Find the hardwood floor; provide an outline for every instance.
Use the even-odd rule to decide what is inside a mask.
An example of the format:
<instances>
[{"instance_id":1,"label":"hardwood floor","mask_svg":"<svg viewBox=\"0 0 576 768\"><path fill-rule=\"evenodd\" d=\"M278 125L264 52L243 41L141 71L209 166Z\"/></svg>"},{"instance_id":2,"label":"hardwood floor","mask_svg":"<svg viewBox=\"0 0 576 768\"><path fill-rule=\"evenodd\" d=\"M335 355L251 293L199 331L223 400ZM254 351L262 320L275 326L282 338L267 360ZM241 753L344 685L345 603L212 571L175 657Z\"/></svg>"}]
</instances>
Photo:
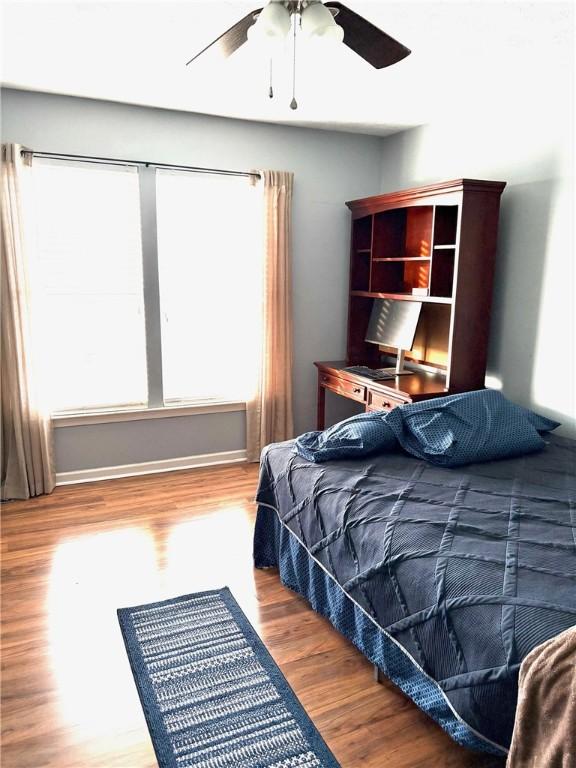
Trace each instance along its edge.
<instances>
[{"instance_id":1,"label":"hardwood floor","mask_svg":"<svg viewBox=\"0 0 576 768\"><path fill-rule=\"evenodd\" d=\"M51 496L3 505L2 579L3 611L2 646L2 765L6 768L146 768L157 766L117 623L116 608L228 585L344 768L486 768L503 762L463 750L391 684L378 685L373 681L371 667L364 657L301 599L280 585L276 571L254 571L250 557L257 469L254 465L238 465L56 488Z\"/></svg>"}]
</instances>

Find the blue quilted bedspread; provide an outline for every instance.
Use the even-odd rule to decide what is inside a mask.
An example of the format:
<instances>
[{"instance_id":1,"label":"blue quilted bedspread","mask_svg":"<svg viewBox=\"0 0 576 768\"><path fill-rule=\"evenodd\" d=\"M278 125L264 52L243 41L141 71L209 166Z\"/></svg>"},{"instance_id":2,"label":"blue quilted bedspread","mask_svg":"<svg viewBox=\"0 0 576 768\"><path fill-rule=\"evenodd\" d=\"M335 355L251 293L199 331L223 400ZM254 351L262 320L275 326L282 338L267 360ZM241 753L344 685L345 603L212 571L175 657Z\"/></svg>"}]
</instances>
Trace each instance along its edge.
<instances>
[{"instance_id":1,"label":"blue quilted bedspread","mask_svg":"<svg viewBox=\"0 0 576 768\"><path fill-rule=\"evenodd\" d=\"M397 452L358 459L348 459L317 465L293 453L293 442L271 445L263 453L258 500L260 504L255 535L255 564L279 566L283 581L303 594L404 690L462 744L491 751L509 746L517 696L517 676L520 662L535 646L576 623L576 442L550 434L543 452L449 470Z\"/></svg>"}]
</instances>

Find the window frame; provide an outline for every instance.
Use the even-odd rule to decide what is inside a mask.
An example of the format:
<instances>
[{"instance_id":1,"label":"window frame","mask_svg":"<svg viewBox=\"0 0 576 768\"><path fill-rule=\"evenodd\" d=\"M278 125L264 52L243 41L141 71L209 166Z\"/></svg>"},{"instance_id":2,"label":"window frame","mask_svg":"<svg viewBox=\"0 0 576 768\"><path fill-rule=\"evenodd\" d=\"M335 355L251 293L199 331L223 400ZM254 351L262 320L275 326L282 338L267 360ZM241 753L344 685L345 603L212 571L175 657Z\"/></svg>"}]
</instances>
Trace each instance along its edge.
<instances>
[{"instance_id":1,"label":"window frame","mask_svg":"<svg viewBox=\"0 0 576 768\"><path fill-rule=\"evenodd\" d=\"M211 404L203 403L169 405L158 407L147 407L123 408L94 411L63 411L51 413L52 424L56 428L74 427L95 424L102 424L131 421L139 421L153 419L230 412L246 411L246 403L238 401L215 401Z\"/></svg>"},{"instance_id":2,"label":"window frame","mask_svg":"<svg viewBox=\"0 0 576 768\"><path fill-rule=\"evenodd\" d=\"M79 409L75 408L54 410L50 413L53 425L57 428L171 417L201 414L246 411L246 401L215 398L191 399L165 402L163 389L162 336L157 225L157 196L156 173L158 169L155 165L122 162L122 165L134 167L138 175L143 292L148 400L146 405L121 405L112 407ZM196 171L182 169L183 173ZM70 158L71 163L79 162Z\"/></svg>"}]
</instances>

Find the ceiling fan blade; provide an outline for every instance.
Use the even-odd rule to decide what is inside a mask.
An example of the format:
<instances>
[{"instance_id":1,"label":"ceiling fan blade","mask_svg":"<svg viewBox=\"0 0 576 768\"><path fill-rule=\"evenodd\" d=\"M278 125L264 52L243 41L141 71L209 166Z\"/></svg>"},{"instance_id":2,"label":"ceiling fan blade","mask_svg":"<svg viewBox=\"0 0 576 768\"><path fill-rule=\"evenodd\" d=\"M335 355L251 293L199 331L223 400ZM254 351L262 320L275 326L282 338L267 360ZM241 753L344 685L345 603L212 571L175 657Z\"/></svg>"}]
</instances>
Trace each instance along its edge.
<instances>
[{"instance_id":1,"label":"ceiling fan blade","mask_svg":"<svg viewBox=\"0 0 576 768\"><path fill-rule=\"evenodd\" d=\"M247 35L248 29L255 23L255 17L262 9L260 8L248 14L207 46L191 58L186 64L187 66L201 55L207 52L218 55L224 58L228 57L233 53L247 41Z\"/></svg>"},{"instance_id":2,"label":"ceiling fan blade","mask_svg":"<svg viewBox=\"0 0 576 768\"><path fill-rule=\"evenodd\" d=\"M344 43L374 67L380 69L396 63L412 53L409 49L379 29L370 22L345 6L338 2L330 2L325 7L337 10L336 18L337 24L344 29Z\"/></svg>"}]
</instances>

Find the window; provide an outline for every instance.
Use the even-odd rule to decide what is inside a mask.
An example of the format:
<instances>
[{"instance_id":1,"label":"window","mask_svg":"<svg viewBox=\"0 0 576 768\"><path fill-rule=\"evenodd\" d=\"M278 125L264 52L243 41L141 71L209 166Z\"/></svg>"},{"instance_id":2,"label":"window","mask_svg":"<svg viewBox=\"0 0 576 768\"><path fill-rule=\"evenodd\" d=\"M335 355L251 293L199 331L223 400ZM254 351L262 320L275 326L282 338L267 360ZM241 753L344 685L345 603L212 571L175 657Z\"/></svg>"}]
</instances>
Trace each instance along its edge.
<instances>
[{"instance_id":1,"label":"window","mask_svg":"<svg viewBox=\"0 0 576 768\"><path fill-rule=\"evenodd\" d=\"M35 247L33 278L39 289L43 337L40 344L47 356L46 377L50 382L52 412L75 412L166 405L247 401L254 388L261 305L259 301L262 266L260 196L245 176L231 176L35 158L33 168L35 207ZM143 236L140 203L147 218Z\"/></svg>"},{"instance_id":2,"label":"window","mask_svg":"<svg viewBox=\"0 0 576 768\"><path fill-rule=\"evenodd\" d=\"M254 351L260 308L258 301L260 251L257 240L257 195L245 178L158 170L156 182L157 199L158 255L162 328L162 357L164 402L169 403L194 400L246 400L253 390L255 369Z\"/></svg>"},{"instance_id":3,"label":"window","mask_svg":"<svg viewBox=\"0 0 576 768\"><path fill-rule=\"evenodd\" d=\"M40 343L49 358L45 376L49 384L49 400L53 411L79 410L142 405L147 403L146 349L143 296L141 238L138 175L136 168L96 164L84 164L36 159L34 163L35 230L34 273L41 299L39 310L44 335Z\"/></svg>"}]
</instances>

